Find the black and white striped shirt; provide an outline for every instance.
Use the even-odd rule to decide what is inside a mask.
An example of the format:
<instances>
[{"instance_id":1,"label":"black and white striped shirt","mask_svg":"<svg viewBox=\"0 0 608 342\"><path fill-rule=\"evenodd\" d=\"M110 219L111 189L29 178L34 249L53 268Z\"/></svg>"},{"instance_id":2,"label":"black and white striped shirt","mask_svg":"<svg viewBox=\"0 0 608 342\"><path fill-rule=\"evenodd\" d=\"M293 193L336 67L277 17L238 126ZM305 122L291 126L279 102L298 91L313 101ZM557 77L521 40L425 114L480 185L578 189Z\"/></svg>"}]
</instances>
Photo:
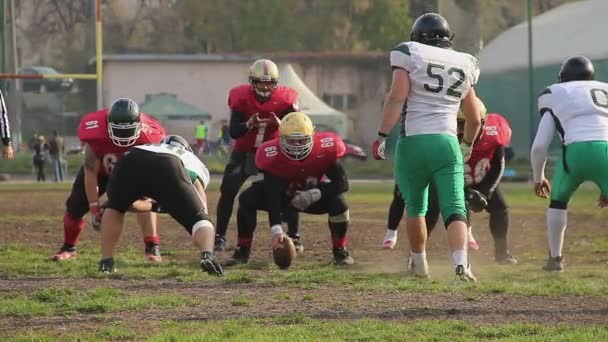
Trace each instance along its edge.
<instances>
[{"instance_id":1,"label":"black and white striped shirt","mask_svg":"<svg viewBox=\"0 0 608 342\"><path fill-rule=\"evenodd\" d=\"M0 140L2 141L2 145L6 146L10 143L11 139L10 129L8 117L8 113L5 102L4 97L0 90Z\"/></svg>"}]
</instances>

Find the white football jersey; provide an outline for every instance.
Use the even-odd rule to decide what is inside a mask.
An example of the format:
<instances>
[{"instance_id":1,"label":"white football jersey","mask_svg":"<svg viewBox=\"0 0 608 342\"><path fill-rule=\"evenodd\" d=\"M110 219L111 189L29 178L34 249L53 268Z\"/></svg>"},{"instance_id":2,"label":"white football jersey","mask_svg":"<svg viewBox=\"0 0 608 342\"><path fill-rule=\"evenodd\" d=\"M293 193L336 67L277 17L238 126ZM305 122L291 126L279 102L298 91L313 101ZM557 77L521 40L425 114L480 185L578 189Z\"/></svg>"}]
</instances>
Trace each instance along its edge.
<instances>
[{"instance_id":1,"label":"white football jersey","mask_svg":"<svg viewBox=\"0 0 608 342\"><path fill-rule=\"evenodd\" d=\"M167 144L162 143L158 144L150 144L135 146L134 148L145 150L157 153L170 154L174 155L180 158L184 167L190 175L193 174L202 182L203 188L206 189L210 181L210 175L208 170L201 160L191 152L183 148Z\"/></svg>"},{"instance_id":2,"label":"white football jersey","mask_svg":"<svg viewBox=\"0 0 608 342\"><path fill-rule=\"evenodd\" d=\"M557 130L565 145L575 142L602 140L608 140L608 83L596 81L571 81L551 85L542 92L538 100L538 107L541 115L551 114L555 121Z\"/></svg>"},{"instance_id":3,"label":"white football jersey","mask_svg":"<svg viewBox=\"0 0 608 342\"><path fill-rule=\"evenodd\" d=\"M471 55L448 49L436 47L415 42L405 42L396 46L391 52L390 59L392 68L402 68L409 72L411 87L410 93L407 99L407 107L405 123L406 127L405 131L406 135L433 134L457 135L457 113L459 109L461 100L467 95L473 85L477 83L479 72L477 59Z\"/></svg>"}]
</instances>

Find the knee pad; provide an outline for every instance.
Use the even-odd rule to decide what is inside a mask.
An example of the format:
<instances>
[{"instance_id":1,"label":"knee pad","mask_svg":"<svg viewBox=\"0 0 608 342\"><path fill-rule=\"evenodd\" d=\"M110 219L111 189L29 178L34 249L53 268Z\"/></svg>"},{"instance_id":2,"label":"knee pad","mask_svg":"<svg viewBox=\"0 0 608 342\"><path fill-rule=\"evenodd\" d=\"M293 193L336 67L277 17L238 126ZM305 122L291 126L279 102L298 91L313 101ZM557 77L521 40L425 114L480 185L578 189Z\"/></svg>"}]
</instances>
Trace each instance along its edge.
<instances>
[{"instance_id":1,"label":"knee pad","mask_svg":"<svg viewBox=\"0 0 608 342\"><path fill-rule=\"evenodd\" d=\"M468 221L466 217L460 214L452 214L445 220L444 225L446 229L448 228L449 224L453 223L451 222L459 221L463 222L468 225Z\"/></svg>"},{"instance_id":2,"label":"knee pad","mask_svg":"<svg viewBox=\"0 0 608 342\"><path fill-rule=\"evenodd\" d=\"M564 202L556 200L551 200L549 207L550 208L554 209L567 210L568 204Z\"/></svg>"},{"instance_id":3,"label":"knee pad","mask_svg":"<svg viewBox=\"0 0 608 342\"><path fill-rule=\"evenodd\" d=\"M340 214L332 216L329 216L329 222L332 223L338 223L349 222L350 220L350 216L348 208L347 210Z\"/></svg>"},{"instance_id":4,"label":"knee pad","mask_svg":"<svg viewBox=\"0 0 608 342\"><path fill-rule=\"evenodd\" d=\"M196 232L200 229L209 229L214 230L214 226L213 226L212 222L206 219L204 219L195 223L192 228L192 235L194 236Z\"/></svg>"}]
</instances>

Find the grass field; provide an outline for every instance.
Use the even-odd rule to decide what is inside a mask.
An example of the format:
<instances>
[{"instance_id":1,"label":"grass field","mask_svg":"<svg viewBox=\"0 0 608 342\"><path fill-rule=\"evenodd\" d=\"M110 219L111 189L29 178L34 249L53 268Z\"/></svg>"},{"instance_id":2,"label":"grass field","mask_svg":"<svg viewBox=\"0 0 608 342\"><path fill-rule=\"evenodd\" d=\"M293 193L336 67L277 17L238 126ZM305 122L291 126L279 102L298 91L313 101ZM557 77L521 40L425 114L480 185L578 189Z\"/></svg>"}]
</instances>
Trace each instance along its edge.
<instances>
[{"instance_id":1,"label":"grass field","mask_svg":"<svg viewBox=\"0 0 608 342\"><path fill-rule=\"evenodd\" d=\"M373 340L551 340L594 341L608 339L608 254L607 213L596 208L597 191L591 186L584 186L571 203L570 222L565 244L566 272L552 275L541 270L547 254L544 221L545 201L533 197L529 184L506 184L505 188L511 207L511 249L521 262L514 266L498 266L493 261L493 245L485 213L473 216L474 231L482 250L470 253L474 270L480 281L474 285L455 285L443 230L437 229L431 237L428 254L432 277L426 281L408 278L404 271L408 246L403 233L395 251L385 251L378 248L384 233L392 182L353 182L348 197L351 206L350 249L358 264L348 269L339 269L331 265L330 239L325 216L303 216L302 228L306 250L288 271L279 271L271 260L265 214L261 214L251 264L229 269L225 278L212 278L198 270L196 253L187 234L168 217L160 215L159 224L164 260L161 264L150 264L143 259L141 235L130 216L116 257L118 273L108 276L99 275L96 269L99 253L97 233L87 228L81 239L79 259L57 264L48 260L62 242L63 205L71 184L0 184L0 340L16 341L75 340L148 340L157 341L234 340L238 341ZM229 250L218 256L223 260L230 256L236 234L233 221L229 230ZM211 208L215 208L218 187L215 181L210 190Z\"/></svg>"}]
</instances>

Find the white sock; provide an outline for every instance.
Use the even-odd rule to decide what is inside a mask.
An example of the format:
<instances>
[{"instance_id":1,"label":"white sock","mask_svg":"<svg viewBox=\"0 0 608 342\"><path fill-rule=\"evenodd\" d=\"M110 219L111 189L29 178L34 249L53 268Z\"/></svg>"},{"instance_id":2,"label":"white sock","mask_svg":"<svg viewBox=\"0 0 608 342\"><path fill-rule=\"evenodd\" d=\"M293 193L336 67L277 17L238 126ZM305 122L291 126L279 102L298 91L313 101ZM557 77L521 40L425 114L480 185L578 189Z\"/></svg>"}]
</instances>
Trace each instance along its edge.
<instances>
[{"instance_id":1,"label":"white sock","mask_svg":"<svg viewBox=\"0 0 608 342\"><path fill-rule=\"evenodd\" d=\"M467 255L467 251L465 250L456 250L452 252L453 263L454 261L455 266L461 265L465 267L466 268L468 264Z\"/></svg>"},{"instance_id":2,"label":"white sock","mask_svg":"<svg viewBox=\"0 0 608 342\"><path fill-rule=\"evenodd\" d=\"M420 253L416 253L412 251L411 250L410 254L415 264L421 265L426 259L426 255L425 251L424 251Z\"/></svg>"},{"instance_id":3,"label":"white sock","mask_svg":"<svg viewBox=\"0 0 608 342\"><path fill-rule=\"evenodd\" d=\"M395 230L387 229L384 239L385 240L395 240L397 239L398 231L399 230Z\"/></svg>"},{"instance_id":4,"label":"white sock","mask_svg":"<svg viewBox=\"0 0 608 342\"><path fill-rule=\"evenodd\" d=\"M562 250L565 232L567 224L567 210L551 208L547 209L547 229L548 241L550 249L551 257L557 257L562 256Z\"/></svg>"}]
</instances>

